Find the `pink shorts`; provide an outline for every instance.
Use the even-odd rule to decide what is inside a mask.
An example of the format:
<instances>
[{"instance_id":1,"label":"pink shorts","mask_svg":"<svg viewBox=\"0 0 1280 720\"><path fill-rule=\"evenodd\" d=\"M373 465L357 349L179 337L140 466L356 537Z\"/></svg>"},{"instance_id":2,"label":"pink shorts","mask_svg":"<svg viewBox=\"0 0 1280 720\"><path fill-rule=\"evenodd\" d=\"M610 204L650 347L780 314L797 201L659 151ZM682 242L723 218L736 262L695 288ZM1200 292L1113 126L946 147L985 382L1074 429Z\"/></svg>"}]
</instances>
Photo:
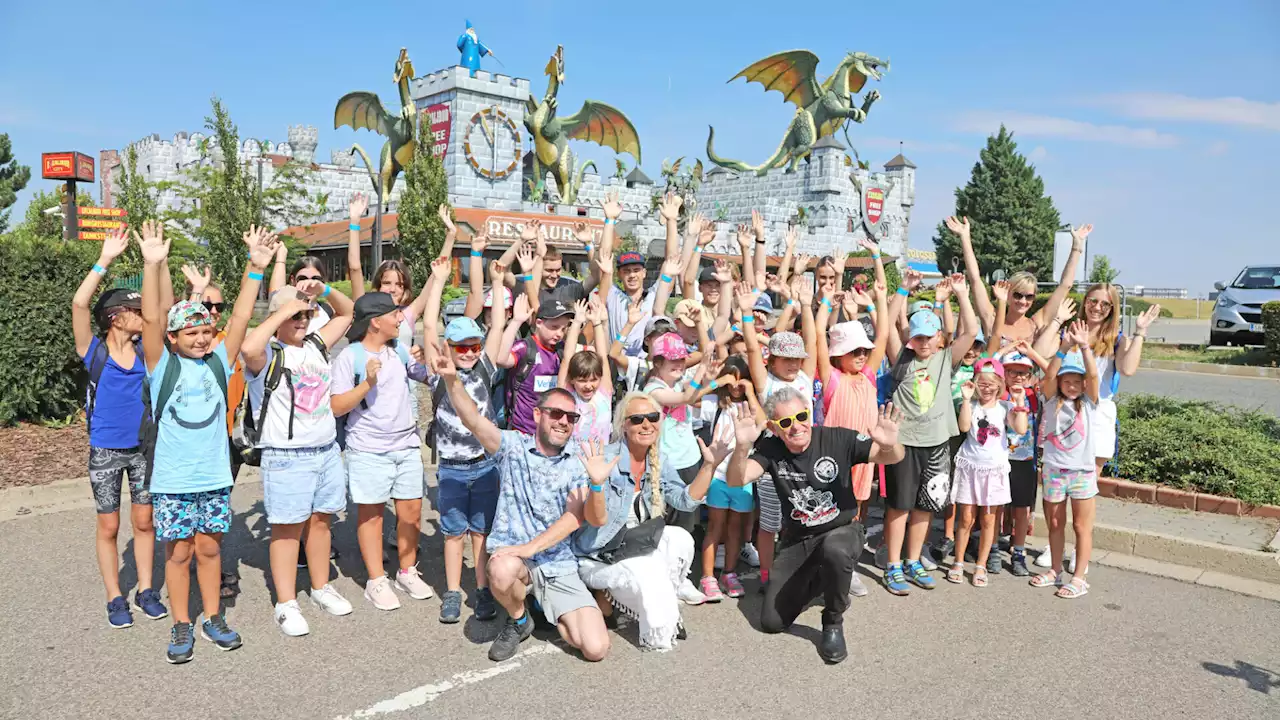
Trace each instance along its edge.
<instances>
[{"instance_id":1,"label":"pink shorts","mask_svg":"<svg viewBox=\"0 0 1280 720\"><path fill-rule=\"evenodd\" d=\"M961 457L956 458L954 473L954 481L952 487L952 501L958 504L973 505L990 507L1008 505L1012 501L1009 480L1010 467L984 467L970 462Z\"/></svg>"},{"instance_id":2,"label":"pink shorts","mask_svg":"<svg viewBox=\"0 0 1280 720\"><path fill-rule=\"evenodd\" d=\"M1096 470L1068 470L1043 466L1042 487L1044 501L1053 503L1065 501L1068 497L1073 500L1085 500L1095 497L1098 493Z\"/></svg>"}]
</instances>

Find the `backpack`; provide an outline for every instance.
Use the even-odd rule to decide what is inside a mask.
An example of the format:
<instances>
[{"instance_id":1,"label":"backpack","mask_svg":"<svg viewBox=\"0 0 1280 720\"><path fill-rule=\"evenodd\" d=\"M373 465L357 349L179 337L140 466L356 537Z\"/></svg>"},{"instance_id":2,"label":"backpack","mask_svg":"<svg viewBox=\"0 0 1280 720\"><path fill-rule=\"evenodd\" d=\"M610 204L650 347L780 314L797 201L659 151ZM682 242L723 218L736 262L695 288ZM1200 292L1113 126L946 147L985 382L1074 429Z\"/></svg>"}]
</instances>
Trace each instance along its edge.
<instances>
[{"instance_id":1,"label":"backpack","mask_svg":"<svg viewBox=\"0 0 1280 720\"><path fill-rule=\"evenodd\" d=\"M367 351L361 342L355 342L349 345L352 353L354 379L353 386L357 386L365 380L367 361ZM346 436L347 424L350 412L337 418L336 423L337 441L341 449L346 450ZM412 388L409 384L408 367L411 361L408 351L399 343L395 343L394 347L397 355L406 368L406 385L412 395ZM361 399L360 404L361 409L368 411L367 393L365 397Z\"/></svg>"},{"instance_id":2,"label":"backpack","mask_svg":"<svg viewBox=\"0 0 1280 720\"><path fill-rule=\"evenodd\" d=\"M99 383L110 357L105 337L99 336L89 363L85 410L86 414L86 430L91 432L91 426L96 404L96 396ZM144 408L143 419L139 429L139 441L143 438L150 420L150 395L145 388L145 373L144 375L144 390L142 400ZM140 336L133 341L136 357L143 360L145 367L145 359Z\"/></svg>"},{"instance_id":3,"label":"backpack","mask_svg":"<svg viewBox=\"0 0 1280 720\"><path fill-rule=\"evenodd\" d=\"M509 370L504 381L505 385L503 389L506 411L506 416L500 426L503 429L510 429L510 421L514 411L515 393L532 372L537 362L539 346L531 335L526 341L524 354L514 367ZM562 350L557 347L555 354L562 359Z\"/></svg>"},{"instance_id":4,"label":"backpack","mask_svg":"<svg viewBox=\"0 0 1280 720\"><path fill-rule=\"evenodd\" d=\"M245 464L257 467L261 462L261 450L259 443L271 396L279 386L283 377L291 373L284 365L284 346L273 338L269 344L272 351L271 359L264 371L266 373L260 407L256 419L253 412L251 396L246 390L245 402L241 404L232 438L233 445ZM323 340L318 334L312 333L304 337L304 343L309 342L317 348L326 362L329 360L328 350ZM293 385L290 379L288 385L291 397L288 430L288 437L292 440L293 432L292 427L295 414L293 399Z\"/></svg>"},{"instance_id":5,"label":"backpack","mask_svg":"<svg viewBox=\"0 0 1280 720\"><path fill-rule=\"evenodd\" d=\"M181 368L179 356L171 350L166 350L171 356L161 377L157 400L153 408L150 402L151 390L150 378L144 378L143 385L144 406L145 410L143 424L139 434L140 446L147 457L147 472L144 485L149 489L151 477L155 464L154 459L160 419L181 375ZM210 358L215 356L212 352L203 356L206 365L210 370L222 392L224 403L222 414L225 422L226 407L229 406L227 369L222 362L209 362Z\"/></svg>"}]
</instances>

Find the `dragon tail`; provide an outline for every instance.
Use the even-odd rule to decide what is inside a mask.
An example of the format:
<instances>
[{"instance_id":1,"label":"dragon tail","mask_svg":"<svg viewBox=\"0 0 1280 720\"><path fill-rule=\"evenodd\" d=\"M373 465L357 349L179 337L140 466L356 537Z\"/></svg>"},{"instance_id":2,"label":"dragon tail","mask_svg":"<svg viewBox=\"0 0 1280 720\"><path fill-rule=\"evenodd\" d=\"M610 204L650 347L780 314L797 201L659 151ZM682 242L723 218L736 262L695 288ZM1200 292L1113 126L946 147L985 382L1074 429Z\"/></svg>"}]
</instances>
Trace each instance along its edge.
<instances>
[{"instance_id":1,"label":"dragon tail","mask_svg":"<svg viewBox=\"0 0 1280 720\"><path fill-rule=\"evenodd\" d=\"M578 170L577 175L573 183L574 194L575 202L579 190L581 189L585 175L588 169L588 168L599 173L593 161L587 161L580 166Z\"/></svg>"},{"instance_id":2,"label":"dragon tail","mask_svg":"<svg viewBox=\"0 0 1280 720\"><path fill-rule=\"evenodd\" d=\"M709 126L709 135L706 148L708 159L716 165L740 172L754 172L758 175L765 175L768 170L777 166L787 157L786 140L785 136L773 155L761 165L751 166L739 161L721 158L715 154L713 146L714 136L714 126Z\"/></svg>"}]
</instances>

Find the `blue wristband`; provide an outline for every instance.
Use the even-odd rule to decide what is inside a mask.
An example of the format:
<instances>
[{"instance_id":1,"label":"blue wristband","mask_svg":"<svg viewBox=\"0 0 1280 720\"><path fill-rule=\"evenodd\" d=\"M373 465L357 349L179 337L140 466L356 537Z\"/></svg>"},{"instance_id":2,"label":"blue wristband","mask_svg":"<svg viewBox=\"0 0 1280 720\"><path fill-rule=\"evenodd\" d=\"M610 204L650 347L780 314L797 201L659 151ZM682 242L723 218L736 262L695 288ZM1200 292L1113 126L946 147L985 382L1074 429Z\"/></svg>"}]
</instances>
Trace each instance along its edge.
<instances>
[{"instance_id":1,"label":"blue wristband","mask_svg":"<svg viewBox=\"0 0 1280 720\"><path fill-rule=\"evenodd\" d=\"M251 271L247 273L247 278L251 280L258 281L262 281L265 276L261 273Z\"/></svg>"},{"instance_id":2,"label":"blue wristband","mask_svg":"<svg viewBox=\"0 0 1280 720\"><path fill-rule=\"evenodd\" d=\"M479 251L474 250L470 250L470 257L482 258L483 257L483 253Z\"/></svg>"},{"instance_id":3,"label":"blue wristband","mask_svg":"<svg viewBox=\"0 0 1280 720\"><path fill-rule=\"evenodd\" d=\"M362 230L361 225L357 223L349 223L349 230L356 231L358 232Z\"/></svg>"},{"instance_id":4,"label":"blue wristband","mask_svg":"<svg viewBox=\"0 0 1280 720\"><path fill-rule=\"evenodd\" d=\"M326 284L324 287L324 291L320 294L320 297L329 297L331 290L330 286Z\"/></svg>"},{"instance_id":5,"label":"blue wristband","mask_svg":"<svg viewBox=\"0 0 1280 720\"><path fill-rule=\"evenodd\" d=\"M1066 358L1067 357L1066 353L1062 352L1063 351L1058 351L1055 356L1056 358L1061 360Z\"/></svg>"},{"instance_id":6,"label":"blue wristband","mask_svg":"<svg viewBox=\"0 0 1280 720\"><path fill-rule=\"evenodd\" d=\"M700 390L703 386L696 381L692 380L690 382L690 386L696 390Z\"/></svg>"},{"instance_id":7,"label":"blue wristband","mask_svg":"<svg viewBox=\"0 0 1280 720\"><path fill-rule=\"evenodd\" d=\"M742 322L747 324L754 323L755 321L754 315L744 315L742 318Z\"/></svg>"},{"instance_id":8,"label":"blue wristband","mask_svg":"<svg viewBox=\"0 0 1280 720\"><path fill-rule=\"evenodd\" d=\"M532 274L526 274L522 275L519 275L515 278L519 281L527 282L532 280L533 278Z\"/></svg>"},{"instance_id":9,"label":"blue wristband","mask_svg":"<svg viewBox=\"0 0 1280 720\"><path fill-rule=\"evenodd\" d=\"M716 380L712 380L710 384L709 389L715 391L718 387L718 383Z\"/></svg>"},{"instance_id":10,"label":"blue wristband","mask_svg":"<svg viewBox=\"0 0 1280 720\"><path fill-rule=\"evenodd\" d=\"M105 275L106 269L96 263L92 266L91 270L101 275Z\"/></svg>"},{"instance_id":11,"label":"blue wristband","mask_svg":"<svg viewBox=\"0 0 1280 720\"><path fill-rule=\"evenodd\" d=\"M735 324L731 326L731 328L732 332L736 333L740 333L741 331L740 325Z\"/></svg>"},{"instance_id":12,"label":"blue wristband","mask_svg":"<svg viewBox=\"0 0 1280 720\"><path fill-rule=\"evenodd\" d=\"M873 253L871 256L873 260L877 260L881 258L881 254L879 253Z\"/></svg>"},{"instance_id":13,"label":"blue wristband","mask_svg":"<svg viewBox=\"0 0 1280 720\"><path fill-rule=\"evenodd\" d=\"M660 281L669 283L673 282L673 278L664 273L660 275Z\"/></svg>"},{"instance_id":14,"label":"blue wristband","mask_svg":"<svg viewBox=\"0 0 1280 720\"><path fill-rule=\"evenodd\" d=\"M821 301L821 303L829 309L832 309L832 305L828 299L824 297Z\"/></svg>"},{"instance_id":15,"label":"blue wristband","mask_svg":"<svg viewBox=\"0 0 1280 720\"><path fill-rule=\"evenodd\" d=\"M796 304L796 301L793 299L788 299L787 302L787 306L790 306Z\"/></svg>"},{"instance_id":16,"label":"blue wristband","mask_svg":"<svg viewBox=\"0 0 1280 720\"><path fill-rule=\"evenodd\" d=\"M605 225L616 225L618 221L615 219L611 218L607 218L603 221Z\"/></svg>"},{"instance_id":17,"label":"blue wristband","mask_svg":"<svg viewBox=\"0 0 1280 720\"><path fill-rule=\"evenodd\" d=\"M590 492L603 492L604 488L604 485L589 484Z\"/></svg>"},{"instance_id":18,"label":"blue wristband","mask_svg":"<svg viewBox=\"0 0 1280 720\"><path fill-rule=\"evenodd\" d=\"M624 335L620 333L619 333L615 335L615 341L619 342L623 342L624 340Z\"/></svg>"},{"instance_id":19,"label":"blue wristband","mask_svg":"<svg viewBox=\"0 0 1280 720\"><path fill-rule=\"evenodd\" d=\"M909 291L902 287L898 287L896 291L897 294L906 297L910 295Z\"/></svg>"},{"instance_id":20,"label":"blue wristband","mask_svg":"<svg viewBox=\"0 0 1280 720\"><path fill-rule=\"evenodd\" d=\"M700 245L695 245L695 247L693 251L695 253L699 253L703 252L704 248Z\"/></svg>"},{"instance_id":21,"label":"blue wristband","mask_svg":"<svg viewBox=\"0 0 1280 720\"><path fill-rule=\"evenodd\" d=\"M594 250L594 246L590 243L585 244L587 254L590 255Z\"/></svg>"},{"instance_id":22,"label":"blue wristband","mask_svg":"<svg viewBox=\"0 0 1280 720\"><path fill-rule=\"evenodd\" d=\"M251 260L252 259L252 255L251 252L247 252L246 254L246 258Z\"/></svg>"},{"instance_id":23,"label":"blue wristband","mask_svg":"<svg viewBox=\"0 0 1280 720\"><path fill-rule=\"evenodd\" d=\"M876 308L875 304L873 303L869 303L866 307L867 312L874 312Z\"/></svg>"},{"instance_id":24,"label":"blue wristband","mask_svg":"<svg viewBox=\"0 0 1280 720\"><path fill-rule=\"evenodd\" d=\"M941 309L945 307L946 303L939 301L935 301L933 305L937 309Z\"/></svg>"}]
</instances>

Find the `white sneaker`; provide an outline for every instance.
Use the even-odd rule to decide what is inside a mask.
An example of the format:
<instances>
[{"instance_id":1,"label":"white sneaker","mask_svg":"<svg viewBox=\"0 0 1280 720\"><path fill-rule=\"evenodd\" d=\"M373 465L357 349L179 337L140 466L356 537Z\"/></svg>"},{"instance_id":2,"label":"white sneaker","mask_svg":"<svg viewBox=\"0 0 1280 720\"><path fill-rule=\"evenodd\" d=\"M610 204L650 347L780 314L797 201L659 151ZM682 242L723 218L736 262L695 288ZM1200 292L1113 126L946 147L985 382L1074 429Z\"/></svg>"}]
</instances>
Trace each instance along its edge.
<instances>
[{"instance_id":1,"label":"white sneaker","mask_svg":"<svg viewBox=\"0 0 1280 720\"><path fill-rule=\"evenodd\" d=\"M714 563L715 570L724 568L725 562L725 549L723 544L717 545Z\"/></svg>"},{"instance_id":2,"label":"white sneaker","mask_svg":"<svg viewBox=\"0 0 1280 720\"><path fill-rule=\"evenodd\" d=\"M851 577L850 590L850 596L855 597L865 597L869 592L865 585L860 578L856 570Z\"/></svg>"},{"instance_id":3,"label":"white sneaker","mask_svg":"<svg viewBox=\"0 0 1280 720\"><path fill-rule=\"evenodd\" d=\"M751 567L756 568L760 567L760 559L759 554L753 543L748 542L743 544L740 554L741 559Z\"/></svg>"},{"instance_id":4,"label":"white sneaker","mask_svg":"<svg viewBox=\"0 0 1280 720\"><path fill-rule=\"evenodd\" d=\"M401 605L386 575L367 581L364 597L377 609L387 611L399 609ZM337 615L346 613L333 613ZM313 592L313 600L316 593Z\"/></svg>"},{"instance_id":5,"label":"white sneaker","mask_svg":"<svg viewBox=\"0 0 1280 720\"><path fill-rule=\"evenodd\" d=\"M706 596L695 587L690 580L686 578L677 590L678 599L689 605L700 605L706 602Z\"/></svg>"},{"instance_id":6,"label":"white sneaker","mask_svg":"<svg viewBox=\"0 0 1280 720\"><path fill-rule=\"evenodd\" d=\"M933 559L931 550L927 544L922 547L919 560L924 569L929 572L933 572L938 569L938 565Z\"/></svg>"},{"instance_id":7,"label":"white sneaker","mask_svg":"<svg viewBox=\"0 0 1280 720\"><path fill-rule=\"evenodd\" d=\"M410 567L409 569L399 570L396 576L395 585L412 598L418 600L424 600L433 597L433 592L429 585L422 580L419 570L415 567Z\"/></svg>"},{"instance_id":8,"label":"white sneaker","mask_svg":"<svg viewBox=\"0 0 1280 720\"><path fill-rule=\"evenodd\" d=\"M352 606L331 584L327 584L319 590L312 590L310 596L313 603L329 614L337 616L344 616L350 614L353 610Z\"/></svg>"},{"instance_id":9,"label":"white sneaker","mask_svg":"<svg viewBox=\"0 0 1280 720\"><path fill-rule=\"evenodd\" d=\"M276 603L275 608L275 619L281 630L286 636L295 637L307 635L309 631L309 625L301 613L296 599L283 603Z\"/></svg>"},{"instance_id":10,"label":"white sneaker","mask_svg":"<svg viewBox=\"0 0 1280 720\"><path fill-rule=\"evenodd\" d=\"M1034 566L1042 568L1048 568L1052 566L1051 552L1050 548L1047 544L1043 550L1034 561Z\"/></svg>"},{"instance_id":11,"label":"white sneaker","mask_svg":"<svg viewBox=\"0 0 1280 720\"><path fill-rule=\"evenodd\" d=\"M1075 550L1073 550L1068 560L1066 570L1070 573L1074 574L1077 559ZM1087 564L1084 571L1085 576L1088 572L1089 568Z\"/></svg>"}]
</instances>

